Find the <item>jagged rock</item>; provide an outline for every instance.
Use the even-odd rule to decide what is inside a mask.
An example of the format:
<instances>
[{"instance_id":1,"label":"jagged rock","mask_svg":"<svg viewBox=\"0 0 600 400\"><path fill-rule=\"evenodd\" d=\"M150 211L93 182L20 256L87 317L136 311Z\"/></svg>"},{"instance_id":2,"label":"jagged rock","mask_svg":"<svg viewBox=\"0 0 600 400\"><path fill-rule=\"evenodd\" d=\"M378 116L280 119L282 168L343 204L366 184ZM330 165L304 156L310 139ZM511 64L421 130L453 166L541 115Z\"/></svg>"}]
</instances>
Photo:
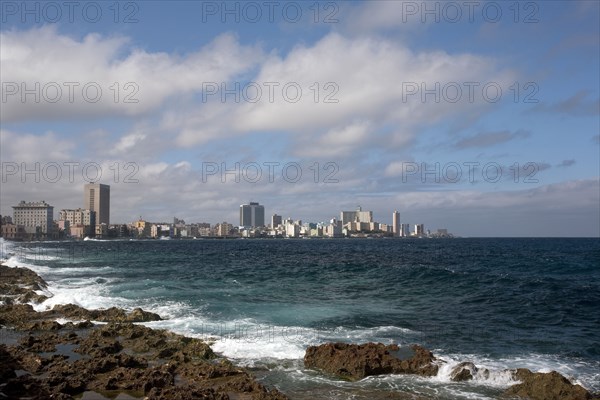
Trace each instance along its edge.
<instances>
[{"instance_id":1,"label":"jagged rock","mask_svg":"<svg viewBox=\"0 0 600 400\"><path fill-rule=\"evenodd\" d=\"M139 322L158 321L162 318L157 314L150 312L145 311L140 308L136 308L127 316L126 320L129 322Z\"/></svg>"},{"instance_id":2,"label":"jagged rock","mask_svg":"<svg viewBox=\"0 0 600 400\"><path fill-rule=\"evenodd\" d=\"M152 388L145 398L148 400L190 400L194 399L213 400L230 400L230 397L225 393L216 393L212 388L204 389L199 389L187 386L179 386L181 387L158 388Z\"/></svg>"},{"instance_id":3,"label":"jagged rock","mask_svg":"<svg viewBox=\"0 0 600 400\"><path fill-rule=\"evenodd\" d=\"M476 374L480 373L484 376L489 376L489 370L485 369L480 369L471 362L462 362L453 368L450 374L451 376L451 380L457 382L472 380Z\"/></svg>"},{"instance_id":4,"label":"jagged rock","mask_svg":"<svg viewBox=\"0 0 600 400\"><path fill-rule=\"evenodd\" d=\"M6 346L4 344L0 344L0 381L5 383L8 379L16 377L15 369L19 368L18 362L14 359L12 355L6 350Z\"/></svg>"},{"instance_id":5,"label":"jagged rock","mask_svg":"<svg viewBox=\"0 0 600 400\"><path fill-rule=\"evenodd\" d=\"M44 320L42 321L38 321L34 322L24 323L21 325L21 329L31 331L51 331L60 330L63 326L59 323L55 321L49 320Z\"/></svg>"},{"instance_id":6,"label":"jagged rock","mask_svg":"<svg viewBox=\"0 0 600 400\"><path fill-rule=\"evenodd\" d=\"M66 305L57 305L51 310L44 313L49 317L52 316L63 317L76 320L93 320L103 322L139 322L158 321L162 318L157 314L145 311L138 307L128 314L123 309L112 307L105 310L88 310L79 306L71 304Z\"/></svg>"},{"instance_id":7,"label":"jagged rock","mask_svg":"<svg viewBox=\"0 0 600 400\"><path fill-rule=\"evenodd\" d=\"M47 289L47 283L34 272L26 268L21 268L17 267L13 268L4 265L0 265L0 301L8 305L31 302L34 303L40 303L48 298L44 295L36 293L36 291Z\"/></svg>"},{"instance_id":8,"label":"jagged rock","mask_svg":"<svg viewBox=\"0 0 600 400\"><path fill-rule=\"evenodd\" d=\"M22 337L19 341L19 345L25 348L29 351L34 352L51 352L56 351L55 346L63 340L55 333L44 333L44 334L37 336L30 335Z\"/></svg>"},{"instance_id":9,"label":"jagged rock","mask_svg":"<svg viewBox=\"0 0 600 400\"><path fill-rule=\"evenodd\" d=\"M20 329L22 325L38 318L39 317L31 305L27 304L6 304L4 305L0 305L0 324L13 326Z\"/></svg>"},{"instance_id":10,"label":"jagged rock","mask_svg":"<svg viewBox=\"0 0 600 400\"><path fill-rule=\"evenodd\" d=\"M340 343L330 343L317 346L311 346L305 352L304 363L307 368L316 368L335 375L341 378L351 380L358 380L371 375L392 374L402 373L407 374L416 374L426 376L433 376L437 374L438 368L435 358L431 352L417 345L401 349L396 345L386 345L379 343L368 343L363 345Z\"/></svg>"},{"instance_id":11,"label":"jagged rock","mask_svg":"<svg viewBox=\"0 0 600 400\"><path fill-rule=\"evenodd\" d=\"M513 372L513 378L522 382L512 386L505 391L505 396L516 396L527 399L534 400L559 400L563 399L576 400L585 400L592 399L592 395L585 389L579 385L573 385L569 380L559 373L555 371L547 373L535 373L527 369L518 369Z\"/></svg>"},{"instance_id":12,"label":"jagged rock","mask_svg":"<svg viewBox=\"0 0 600 400\"><path fill-rule=\"evenodd\" d=\"M2 275L0 293L15 293L0 299L6 303L0 307L0 323L23 331L17 345L9 346L0 345L0 397L38 399L67 399L78 398L86 391L126 391L142 399L145 394L151 399L194 399L199 398L225 400L230 398L264 400L284 400L288 398L274 388L270 390L255 380L245 369L236 367L226 360L219 360L208 345L199 339L189 338L163 330L156 330L131 323L160 320L160 316L138 308L129 313L119 308L110 308L106 310L89 310L73 304L55 306L52 310L37 312L28 304L14 304L14 296L23 294L13 286L25 277L42 288L45 283L32 272L9 269L8 274ZM85 322L58 324L57 318L80 320ZM75 349L62 346L59 350L67 354L56 354L59 344L77 345ZM89 320L109 322L105 325L95 326ZM17 377L16 369L22 370L23 374ZM176 375L181 381L175 385ZM1 268L0 275L8 270Z\"/></svg>"}]
</instances>

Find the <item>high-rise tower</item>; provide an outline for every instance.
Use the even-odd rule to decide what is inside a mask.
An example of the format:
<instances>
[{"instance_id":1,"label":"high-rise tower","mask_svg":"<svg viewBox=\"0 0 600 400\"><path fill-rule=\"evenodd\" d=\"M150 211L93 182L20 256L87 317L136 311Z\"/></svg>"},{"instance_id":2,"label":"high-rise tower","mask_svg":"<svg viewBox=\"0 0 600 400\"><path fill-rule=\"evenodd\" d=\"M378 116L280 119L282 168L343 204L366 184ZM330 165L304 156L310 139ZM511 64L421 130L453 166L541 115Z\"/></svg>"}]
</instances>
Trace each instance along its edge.
<instances>
[{"instance_id":1,"label":"high-rise tower","mask_svg":"<svg viewBox=\"0 0 600 400\"><path fill-rule=\"evenodd\" d=\"M240 226L245 227L259 227L264 226L264 207L257 202L251 202L247 204L240 205Z\"/></svg>"},{"instance_id":2,"label":"high-rise tower","mask_svg":"<svg viewBox=\"0 0 600 400\"><path fill-rule=\"evenodd\" d=\"M84 185L84 204L83 208L96 212L96 224L109 224L110 210L110 185L90 183Z\"/></svg>"},{"instance_id":3,"label":"high-rise tower","mask_svg":"<svg viewBox=\"0 0 600 400\"><path fill-rule=\"evenodd\" d=\"M400 214L397 210L393 212L393 220L392 218L393 224L393 236L395 237L399 237L401 232L400 233L401 228L400 221Z\"/></svg>"}]
</instances>

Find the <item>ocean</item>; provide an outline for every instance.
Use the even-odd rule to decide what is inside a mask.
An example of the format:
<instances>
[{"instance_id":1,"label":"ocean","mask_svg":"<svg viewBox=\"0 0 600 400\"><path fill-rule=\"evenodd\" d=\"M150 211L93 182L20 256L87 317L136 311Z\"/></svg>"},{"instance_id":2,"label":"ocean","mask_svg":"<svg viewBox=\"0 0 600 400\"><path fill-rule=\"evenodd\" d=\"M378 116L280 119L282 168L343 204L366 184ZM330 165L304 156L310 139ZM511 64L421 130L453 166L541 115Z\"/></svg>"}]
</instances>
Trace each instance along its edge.
<instances>
[{"instance_id":1,"label":"ocean","mask_svg":"<svg viewBox=\"0 0 600 400\"><path fill-rule=\"evenodd\" d=\"M42 310L57 304L72 303L91 309L115 306L130 309L138 307L161 314L165 320L144 324L208 340L215 351L248 368L264 383L275 386L293 399L384 399L395 393L447 399L496 399L506 387L515 383L504 369L521 367L544 372L554 369L590 390L600 391L600 239L500 238L457 238L453 239L380 239L134 240L20 243L0 242L5 265L30 267L47 281L53 297L34 308ZM396 375L373 377L350 383L304 368L302 360L306 346L332 341L357 343L374 342L424 345L446 362L435 378ZM472 382L450 382L450 369L463 360L491 370L489 376L476 376Z\"/></svg>"}]
</instances>

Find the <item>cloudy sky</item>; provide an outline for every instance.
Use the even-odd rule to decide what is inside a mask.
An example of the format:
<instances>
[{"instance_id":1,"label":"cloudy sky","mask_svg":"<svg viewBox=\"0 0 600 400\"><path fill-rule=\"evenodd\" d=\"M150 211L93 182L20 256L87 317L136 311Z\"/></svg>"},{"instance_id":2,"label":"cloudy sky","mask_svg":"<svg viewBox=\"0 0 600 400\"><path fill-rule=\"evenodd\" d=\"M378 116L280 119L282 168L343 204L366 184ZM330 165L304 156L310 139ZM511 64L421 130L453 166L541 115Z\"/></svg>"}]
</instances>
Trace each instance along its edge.
<instances>
[{"instance_id":1,"label":"cloudy sky","mask_svg":"<svg viewBox=\"0 0 600 400\"><path fill-rule=\"evenodd\" d=\"M0 214L12 215L12 206L21 201L47 200L57 210L83 206L83 183L91 180L111 185L111 222L131 222L140 217L157 222L179 217L189 222L238 222L239 205L253 200L265 205L266 212L317 223L359 206L374 211L376 221L391 223L391 211L398 209L404 223L424 223L428 229L446 228L461 236L600 236L600 5L597 1L443 2L380 1L324 2L197 2L190 1L90 2L5 2L1 4L0 77L2 88L0 119L2 177Z\"/></svg>"}]
</instances>

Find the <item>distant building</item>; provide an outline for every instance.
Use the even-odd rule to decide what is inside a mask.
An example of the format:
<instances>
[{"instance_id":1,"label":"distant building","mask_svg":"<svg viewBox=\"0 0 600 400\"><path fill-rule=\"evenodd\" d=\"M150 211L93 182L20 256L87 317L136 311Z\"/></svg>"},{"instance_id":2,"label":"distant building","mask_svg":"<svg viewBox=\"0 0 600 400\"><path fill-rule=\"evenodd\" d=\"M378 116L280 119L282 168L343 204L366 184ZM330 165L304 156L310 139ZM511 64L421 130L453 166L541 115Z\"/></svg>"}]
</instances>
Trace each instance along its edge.
<instances>
[{"instance_id":1,"label":"distant building","mask_svg":"<svg viewBox=\"0 0 600 400\"><path fill-rule=\"evenodd\" d=\"M23 225L17 225L10 223L3 223L0 232L2 237L8 240L13 240L20 241L26 238L27 234Z\"/></svg>"},{"instance_id":2,"label":"distant building","mask_svg":"<svg viewBox=\"0 0 600 400\"><path fill-rule=\"evenodd\" d=\"M373 211L362 211L362 207L358 206L356 211L342 211L340 217L343 226L350 222L364 222L369 223L373 222Z\"/></svg>"},{"instance_id":3,"label":"distant building","mask_svg":"<svg viewBox=\"0 0 600 400\"><path fill-rule=\"evenodd\" d=\"M286 229L286 236L292 238L298 238L300 235L300 225L296 223L292 222L287 222L285 227Z\"/></svg>"},{"instance_id":4,"label":"distant building","mask_svg":"<svg viewBox=\"0 0 600 400\"><path fill-rule=\"evenodd\" d=\"M397 210L393 212L392 221L392 226L393 236L395 237L399 237L401 233L400 218L400 214Z\"/></svg>"},{"instance_id":5,"label":"distant building","mask_svg":"<svg viewBox=\"0 0 600 400\"><path fill-rule=\"evenodd\" d=\"M401 224L401 236L403 237L407 237L411 235L410 230L410 224Z\"/></svg>"},{"instance_id":6,"label":"distant building","mask_svg":"<svg viewBox=\"0 0 600 400\"><path fill-rule=\"evenodd\" d=\"M340 220L339 222L338 220L334 218L330 220L330 224L326 226L325 230L326 236L334 238L343 236L342 224Z\"/></svg>"},{"instance_id":7,"label":"distant building","mask_svg":"<svg viewBox=\"0 0 600 400\"><path fill-rule=\"evenodd\" d=\"M80 225L84 227L85 235L94 235L95 231L96 219L96 212L92 211L88 209L64 209L59 212L59 221L68 221L68 227L78 226ZM63 224L65 231L67 227ZM67 233L71 234L69 230Z\"/></svg>"},{"instance_id":8,"label":"distant building","mask_svg":"<svg viewBox=\"0 0 600 400\"><path fill-rule=\"evenodd\" d=\"M77 238L83 238L88 235L86 228L82 225L78 225L76 226L72 226L69 228L70 234L72 237Z\"/></svg>"},{"instance_id":9,"label":"distant building","mask_svg":"<svg viewBox=\"0 0 600 400\"><path fill-rule=\"evenodd\" d=\"M50 238L54 235L53 228L53 210L55 209L44 201L38 202L29 202L21 201L17 206L13 206L14 214L14 224L23 226L26 233L29 238Z\"/></svg>"},{"instance_id":10,"label":"distant building","mask_svg":"<svg viewBox=\"0 0 600 400\"><path fill-rule=\"evenodd\" d=\"M150 236L153 238L168 237L172 237L174 232L173 231L172 226L169 224L152 224L150 228Z\"/></svg>"},{"instance_id":11,"label":"distant building","mask_svg":"<svg viewBox=\"0 0 600 400\"><path fill-rule=\"evenodd\" d=\"M151 224L142 219L141 215L140 217L141 218L134 223L134 228L137 233L137 237L141 237L142 238L150 236L151 232Z\"/></svg>"},{"instance_id":12,"label":"distant building","mask_svg":"<svg viewBox=\"0 0 600 400\"><path fill-rule=\"evenodd\" d=\"M95 236L98 237L104 237L108 236L108 225L104 223L99 223L95 225Z\"/></svg>"},{"instance_id":13,"label":"distant building","mask_svg":"<svg viewBox=\"0 0 600 400\"><path fill-rule=\"evenodd\" d=\"M424 226L423 224L415 224L414 229L414 235L417 236L424 236L425 233Z\"/></svg>"},{"instance_id":14,"label":"distant building","mask_svg":"<svg viewBox=\"0 0 600 400\"><path fill-rule=\"evenodd\" d=\"M70 234L70 222L66 220L60 220L57 222L57 226L59 231L59 237L63 237L66 235Z\"/></svg>"},{"instance_id":15,"label":"distant building","mask_svg":"<svg viewBox=\"0 0 600 400\"><path fill-rule=\"evenodd\" d=\"M78 208L79 209L62 209L59 213L59 221L64 222L58 226L62 227L66 233L73 237L80 238L87 236L94 236L96 233L96 212L91 210ZM76 227L78 228L74 231L72 230Z\"/></svg>"},{"instance_id":16,"label":"distant building","mask_svg":"<svg viewBox=\"0 0 600 400\"><path fill-rule=\"evenodd\" d=\"M264 207L257 202L251 202L248 204L240 205L240 226L245 228L260 227L264 226Z\"/></svg>"},{"instance_id":17,"label":"distant building","mask_svg":"<svg viewBox=\"0 0 600 400\"><path fill-rule=\"evenodd\" d=\"M84 209L88 209L96 212L96 224L104 224L109 225L110 213L110 185L90 183L84 185Z\"/></svg>"},{"instance_id":18,"label":"distant building","mask_svg":"<svg viewBox=\"0 0 600 400\"><path fill-rule=\"evenodd\" d=\"M273 229L282 224L282 216L275 214L273 214L271 220L271 228Z\"/></svg>"},{"instance_id":19,"label":"distant building","mask_svg":"<svg viewBox=\"0 0 600 400\"><path fill-rule=\"evenodd\" d=\"M233 230L233 226L227 222L223 222L216 225L216 235L218 236L225 237L231 235Z\"/></svg>"}]
</instances>

